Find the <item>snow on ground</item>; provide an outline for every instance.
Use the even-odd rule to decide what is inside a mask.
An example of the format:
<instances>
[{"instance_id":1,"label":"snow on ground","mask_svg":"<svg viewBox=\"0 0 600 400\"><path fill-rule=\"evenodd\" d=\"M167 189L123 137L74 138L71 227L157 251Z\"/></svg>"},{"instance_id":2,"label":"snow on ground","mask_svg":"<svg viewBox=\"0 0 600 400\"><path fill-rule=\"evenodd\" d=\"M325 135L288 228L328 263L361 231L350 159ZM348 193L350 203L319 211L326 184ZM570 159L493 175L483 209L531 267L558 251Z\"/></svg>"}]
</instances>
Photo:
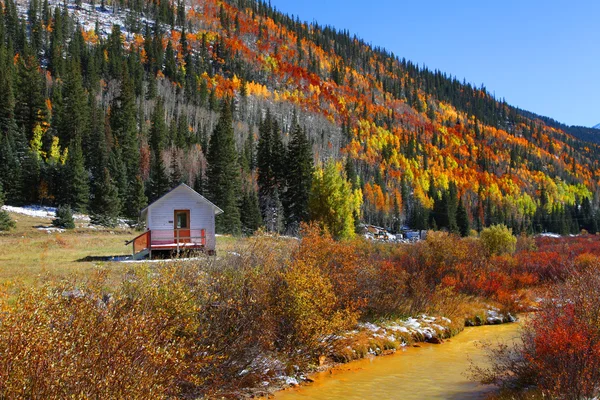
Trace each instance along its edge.
<instances>
[{"instance_id":1,"label":"snow on ground","mask_svg":"<svg viewBox=\"0 0 600 400\"><path fill-rule=\"evenodd\" d=\"M400 342L400 346L405 346L406 342L403 336L419 337L424 338L428 341L432 340L436 338L440 339L449 333L449 324L452 322L446 318L441 319L423 314L417 317L410 317L404 320L395 321L389 322L379 325L367 322L358 324L359 330L368 331L373 337L382 338L395 342ZM346 336L353 336L356 331L347 332Z\"/></svg>"},{"instance_id":2,"label":"snow on ground","mask_svg":"<svg viewBox=\"0 0 600 400\"><path fill-rule=\"evenodd\" d=\"M126 263L142 263L140 264L149 263L163 263L180 262L184 262L200 260L206 258L204 257L196 257L194 258L182 258L166 259L144 260L119 259L117 257L114 261Z\"/></svg>"},{"instance_id":3,"label":"snow on ground","mask_svg":"<svg viewBox=\"0 0 600 400\"><path fill-rule=\"evenodd\" d=\"M561 236L560 234L552 233L542 233L538 236L544 237L555 238L561 238Z\"/></svg>"},{"instance_id":4,"label":"snow on ground","mask_svg":"<svg viewBox=\"0 0 600 400\"><path fill-rule=\"evenodd\" d=\"M56 214L56 207L51 207L35 205L30 205L21 207L11 206L6 205L2 206L2 210L4 210L13 213L35 217L41 218L54 219ZM74 213L73 215L74 219L86 222L90 221L89 215Z\"/></svg>"},{"instance_id":5,"label":"snow on ground","mask_svg":"<svg viewBox=\"0 0 600 400\"><path fill-rule=\"evenodd\" d=\"M59 228L52 226L44 227L46 226L40 226L35 228L41 231L44 231L49 234L54 233L61 233L65 232L65 229Z\"/></svg>"}]
</instances>

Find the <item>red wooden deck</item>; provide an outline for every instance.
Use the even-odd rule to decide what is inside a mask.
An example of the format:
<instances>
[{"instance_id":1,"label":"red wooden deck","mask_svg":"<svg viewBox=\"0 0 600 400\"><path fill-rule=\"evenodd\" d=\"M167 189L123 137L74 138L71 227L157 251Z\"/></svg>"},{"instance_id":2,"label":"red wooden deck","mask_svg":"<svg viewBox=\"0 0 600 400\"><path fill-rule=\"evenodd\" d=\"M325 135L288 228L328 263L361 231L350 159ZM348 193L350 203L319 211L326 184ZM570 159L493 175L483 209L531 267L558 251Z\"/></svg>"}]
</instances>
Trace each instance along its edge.
<instances>
[{"instance_id":1,"label":"red wooden deck","mask_svg":"<svg viewBox=\"0 0 600 400\"><path fill-rule=\"evenodd\" d=\"M206 245L206 236L205 229L173 229L171 230L149 230L141 234L132 240L127 242L126 245L133 244L133 253L134 257L138 254L147 250L151 256L153 250L161 251L168 250L175 250L178 252L183 250L200 249L204 249Z\"/></svg>"}]
</instances>

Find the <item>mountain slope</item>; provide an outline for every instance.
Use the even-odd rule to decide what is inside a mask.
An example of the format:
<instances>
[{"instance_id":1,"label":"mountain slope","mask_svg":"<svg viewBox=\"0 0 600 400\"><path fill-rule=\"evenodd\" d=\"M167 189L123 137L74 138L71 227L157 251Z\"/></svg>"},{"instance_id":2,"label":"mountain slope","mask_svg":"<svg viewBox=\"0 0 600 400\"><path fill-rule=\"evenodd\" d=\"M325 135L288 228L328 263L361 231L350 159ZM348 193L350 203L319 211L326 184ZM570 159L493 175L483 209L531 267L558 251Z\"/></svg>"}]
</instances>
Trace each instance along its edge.
<instances>
[{"instance_id":1,"label":"mountain slope","mask_svg":"<svg viewBox=\"0 0 600 400\"><path fill-rule=\"evenodd\" d=\"M91 185L90 206L94 205L96 182L106 164L117 189L117 201L127 205L137 175L148 189L154 184L151 159L161 158L167 175L178 175L202 191L206 164L205 155L221 99L233 98L236 110L234 127L239 151L248 159L255 157L255 141L266 109L273 112L285 145L296 114L310 138L316 163L330 158L345 159L347 174L360 176L357 184L364 194L363 217L368 222L397 227L404 219L417 227L452 227L451 212L455 200L463 203L474 227L502 221L518 229L547 229L560 220L577 221L558 228L575 231L591 217L576 215L585 198L593 204L598 187L598 146L575 139L572 132L557 123L497 101L485 89L462 83L442 72L425 69L378 48L374 48L347 32L294 20L262 2L199 0L190 3L146 2L105 3L107 7L71 4L52 10L54 2L22 4L23 28L16 22L17 8L6 2L5 41L14 52L4 59L16 60L15 75L7 78L15 82L16 104L6 110L24 130L27 144L36 137L33 130L39 124L43 131L39 154L49 155L80 140ZM70 130L73 114L63 111L72 105L60 93L75 91L91 104L79 133ZM165 131L156 137L151 117L158 95L164 102ZM256 190L256 166L250 162L242 168L244 190ZM45 184L53 202L62 201L56 179L41 175L37 184ZM45 157L43 168L55 169L57 157ZM97 145L106 153L106 162L95 159ZM29 201L40 201L40 193L21 194ZM105 25L116 19L124 24L123 30ZM31 94L31 76L39 87ZM122 93L132 93L133 98L125 98ZM11 201L20 201L16 193Z\"/></svg>"},{"instance_id":2,"label":"mountain slope","mask_svg":"<svg viewBox=\"0 0 600 400\"><path fill-rule=\"evenodd\" d=\"M600 131L600 123L592 127L594 129L599 129Z\"/></svg>"}]
</instances>

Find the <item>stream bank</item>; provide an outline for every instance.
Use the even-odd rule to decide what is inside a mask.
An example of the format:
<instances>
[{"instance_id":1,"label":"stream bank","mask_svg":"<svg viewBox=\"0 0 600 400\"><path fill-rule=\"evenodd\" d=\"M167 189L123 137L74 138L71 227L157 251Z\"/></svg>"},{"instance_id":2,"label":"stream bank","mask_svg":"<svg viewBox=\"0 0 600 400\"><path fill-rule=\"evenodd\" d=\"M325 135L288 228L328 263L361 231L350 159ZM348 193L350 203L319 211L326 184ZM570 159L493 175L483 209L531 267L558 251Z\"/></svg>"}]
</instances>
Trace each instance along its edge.
<instances>
[{"instance_id":1,"label":"stream bank","mask_svg":"<svg viewBox=\"0 0 600 400\"><path fill-rule=\"evenodd\" d=\"M353 365L378 358L389 358L377 356L392 355L398 352L404 353L422 348L437 348L439 344L455 341L454 337L465 330L470 332L470 336L476 336L481 328L499 325L517 325L509 323L514 322L518 319L509 313L503 314L496 308L491 307L469 318L452 321L448 318L430 316L423 314L417 317L412 317L401 320L359 323L355 329L327 339L330 343L327 349L327 355L319 356L319 364L312 367L310 371L305 371L295 367L292 373L282 374L268 381L263 382L262 388L251 389L249 393L250 397L278 397L287 390L310 385L323 374L331 374L340 369L355 370ZM272 362L265 362L265 366L273 367ZM483 336L474 340L486 340Z\"/></svg>"},{"instance_id":2,"label":"stream bank","mask_svg":"<svg viewBox=\"0 0 600 400\"><path fill-rule=\"evenodd\" d=\"M491 325L477 327L467 327L462 333L448 340L443 346L427 343L419 344L419 347L406 346L391 357L370 357L347 364L338 365L326 371L311 375L312 383L276 393L274 398L280 400L313 399L331 399L342 398L351 400L356 399L480 399L496 391L495 387L482 385L468 379L467 373L471 362L483 365L488 362L484 349L476 344L482 340L491 342L502 341L508 342L518 340L520 323Z\"/></svg>"}]
</instances>

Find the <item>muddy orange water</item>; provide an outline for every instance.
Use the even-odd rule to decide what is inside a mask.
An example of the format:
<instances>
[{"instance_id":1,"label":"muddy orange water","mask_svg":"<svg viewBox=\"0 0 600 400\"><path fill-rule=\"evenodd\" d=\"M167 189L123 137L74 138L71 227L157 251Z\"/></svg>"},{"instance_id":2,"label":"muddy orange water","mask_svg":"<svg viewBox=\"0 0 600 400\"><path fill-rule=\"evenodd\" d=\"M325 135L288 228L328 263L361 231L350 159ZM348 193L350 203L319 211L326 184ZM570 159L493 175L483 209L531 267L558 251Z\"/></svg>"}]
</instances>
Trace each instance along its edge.
<instances>
[{"instance_id":1,"label":"muddy orange water","mask_svg":"<svg viewBox=\"0 0 600 400\"><path fill-rule=\"evenodd\" d=\"M483 399L495 388L470 381L465 374L470 365L469 358L480 365L486 365L486 358L482 349L475 342L486 341L512 343L519 338L520 323L509 324L467 328L463 332L441 345L422 344L420 348L408 348L393 355L366 359L346 364L329 371L312 376L315 382L305 386L280 392L275 395L275 399L282 400L311 399L375 399L379 400L392 399Z\"/></svg>"}]
</instances>

